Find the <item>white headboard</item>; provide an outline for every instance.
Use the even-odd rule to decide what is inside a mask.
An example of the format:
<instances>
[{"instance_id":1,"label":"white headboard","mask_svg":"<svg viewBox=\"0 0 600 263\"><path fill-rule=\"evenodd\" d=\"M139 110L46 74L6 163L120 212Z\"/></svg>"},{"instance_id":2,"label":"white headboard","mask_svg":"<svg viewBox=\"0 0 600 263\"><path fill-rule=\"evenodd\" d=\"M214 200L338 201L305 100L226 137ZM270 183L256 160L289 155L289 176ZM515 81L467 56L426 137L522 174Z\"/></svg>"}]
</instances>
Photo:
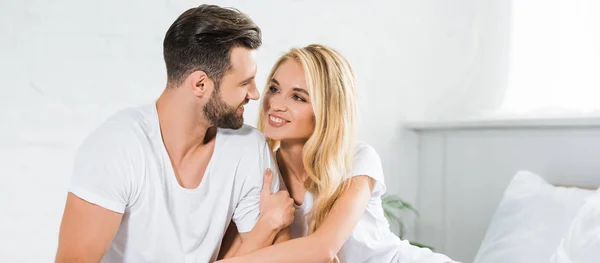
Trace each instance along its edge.
<instances>
[{"instance_id":1,"label":"white headboard","mask_svg":"<svg viewBox=\"0 0 600 263\"><path fill-rule=\"evenodd\" d=\"M564 119L454 122L440 123L409 123L407 129L415 131L418 142L418 186L417 208L420 214L416 226L416 241L433 247L436 251L444 253L461 262L472 262L477 252L491 218L510 180L518 170L528 170L541 175L552 184L597 188L600 184L600 117L586 119Z\"/></svg>"}]
</instances>

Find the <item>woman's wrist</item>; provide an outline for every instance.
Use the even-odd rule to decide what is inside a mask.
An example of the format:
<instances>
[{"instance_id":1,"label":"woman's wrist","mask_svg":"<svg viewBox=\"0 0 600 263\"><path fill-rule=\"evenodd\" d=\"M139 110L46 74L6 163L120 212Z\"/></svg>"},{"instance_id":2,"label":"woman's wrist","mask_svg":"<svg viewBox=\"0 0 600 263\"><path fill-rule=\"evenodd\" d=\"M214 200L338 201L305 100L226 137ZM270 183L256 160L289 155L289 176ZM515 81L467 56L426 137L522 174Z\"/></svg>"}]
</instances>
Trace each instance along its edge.
<instances>
[{"instance_id":1,"label":"woman's wrist","mask_svg":"<svg viewBox=\"0 0 600 263\"><path fill-rule=\"evenodd\" d=\"M256 227L262 231L263 231L269 232L277 234L280 230L284 228L279 221L280 220L276 220L266 217L260 216L257 222Z\"/></svg>"}]
</instances>

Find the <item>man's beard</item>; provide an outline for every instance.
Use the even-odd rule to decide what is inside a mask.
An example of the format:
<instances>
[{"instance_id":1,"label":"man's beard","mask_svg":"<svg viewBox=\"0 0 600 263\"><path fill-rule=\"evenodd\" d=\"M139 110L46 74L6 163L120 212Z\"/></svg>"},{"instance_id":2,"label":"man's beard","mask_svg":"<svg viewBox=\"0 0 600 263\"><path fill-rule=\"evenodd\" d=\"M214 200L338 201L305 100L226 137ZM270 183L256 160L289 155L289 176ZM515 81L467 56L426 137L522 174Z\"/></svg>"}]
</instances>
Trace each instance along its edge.
<instances>
[{"instance_id":1,"label":"man's beard","mask_svg":"<svg viewBox=\"0 0 600 263\"><path fill-rule=\"evenodd\" d=\"M242 127L244 123L243 115L238 116L236 112L238 107L245 105L248 101L247 99L241 104L237 107L234 108L230 106L224 101L221 98L220 93L216 90L212 94L208 102L203 109L204 114L209 121L214 125L220 128L234 129L238 129Z\"/></svg>"}]
</instances>

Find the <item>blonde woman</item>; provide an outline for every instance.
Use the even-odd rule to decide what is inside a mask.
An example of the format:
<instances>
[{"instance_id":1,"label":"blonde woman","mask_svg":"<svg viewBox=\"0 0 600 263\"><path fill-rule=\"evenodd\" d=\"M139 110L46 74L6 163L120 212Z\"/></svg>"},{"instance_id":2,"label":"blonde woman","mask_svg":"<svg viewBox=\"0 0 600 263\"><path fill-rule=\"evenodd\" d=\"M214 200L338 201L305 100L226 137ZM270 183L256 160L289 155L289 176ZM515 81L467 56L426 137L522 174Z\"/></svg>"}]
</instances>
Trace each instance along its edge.
<instances>
[{"instance_id":1,"label":"blonde woman","mask_svg":"<svg viewBox=\"0 0 600 263\"><path fill-rule=\"evenodd\" d=\"M380 159L375 150L366 143L356 143L356 93L353 73L347 61L336 51L321 45L310 45L303 48L293 49L278 60L271 71L260 111L258 128L267 136L269 144L274 152L285 185L295 203L296 211L294 221L289 227L292 240L271 246L240 257L225 259L223 263L248 262L303 262L370 262L374 263L397 262L452 262L448 257L415 247L396 237L390 230L381 205L381 196L386 190Z\"/></svg>"}]
</instances>

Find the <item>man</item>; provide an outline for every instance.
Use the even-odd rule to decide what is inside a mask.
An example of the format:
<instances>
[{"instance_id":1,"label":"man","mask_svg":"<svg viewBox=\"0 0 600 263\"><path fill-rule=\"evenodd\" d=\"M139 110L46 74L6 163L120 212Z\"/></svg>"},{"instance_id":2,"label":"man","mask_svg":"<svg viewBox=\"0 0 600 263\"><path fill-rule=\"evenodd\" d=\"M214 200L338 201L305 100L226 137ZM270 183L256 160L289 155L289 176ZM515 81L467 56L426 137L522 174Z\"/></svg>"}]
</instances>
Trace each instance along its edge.
<instances>
[{"instance_id":1,"label":"man","mask_svg":"<svg viewBox=\"0 0 600 263\"><path fill-rule=\"evenodd\" d=\"M270 193L279 189L279 177L264 136L254 129L243 124L244 105L250 100L257 100L259 96L254 80L256 70L255 51L261 44L260 30L249 17L238 11L215 6L203 5L184 12L167 31L163 45L168 78L167 86L157 102L142 107L127 109L112 116L87 138L78 151L60 232L56 262L207 262L216 260L223 235L232 219L242 234L242 244L238 251L244 253L272 244L278 232L293 221L293 201L286 192ZM267 172L263 179L263 174L269 167L274 173Z\"/></svg>"}]
</instances>

